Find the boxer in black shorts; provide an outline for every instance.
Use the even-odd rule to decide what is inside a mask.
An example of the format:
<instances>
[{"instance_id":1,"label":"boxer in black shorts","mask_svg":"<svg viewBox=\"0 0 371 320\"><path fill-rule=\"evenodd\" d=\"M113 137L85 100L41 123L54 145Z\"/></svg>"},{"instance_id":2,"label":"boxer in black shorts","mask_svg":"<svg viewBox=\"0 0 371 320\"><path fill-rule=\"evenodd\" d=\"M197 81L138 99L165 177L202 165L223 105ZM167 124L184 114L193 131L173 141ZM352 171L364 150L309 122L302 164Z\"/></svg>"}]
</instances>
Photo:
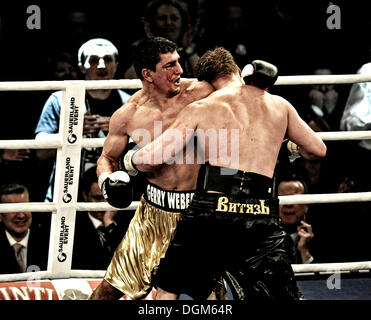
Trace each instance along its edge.
<instances>
[{"instance_id":1,"label":"boxer in black shorts","mask_svg":"<svg viewBox=\"0 0 371 320\"><path fill-rule=\"evenodd\" d=\"M223 274L231 289L235 299L244 300L249 300L265 298L288 299L300 299L302 295L296 285L288 254L289 243L279 221L278 199L272 196L272 179L258 174L239 171L231 175L220 175L221 167L207 165L205 174L200 174L202 189L196 193L191 204L186 212L182 214L182 219L178 224L177 232L165 256L161 261L156 277L156 285L166 291L178 294L185 293L196 299L203 299L208 294L210 285L214 279Z\"/></svg>"}]
</instances>

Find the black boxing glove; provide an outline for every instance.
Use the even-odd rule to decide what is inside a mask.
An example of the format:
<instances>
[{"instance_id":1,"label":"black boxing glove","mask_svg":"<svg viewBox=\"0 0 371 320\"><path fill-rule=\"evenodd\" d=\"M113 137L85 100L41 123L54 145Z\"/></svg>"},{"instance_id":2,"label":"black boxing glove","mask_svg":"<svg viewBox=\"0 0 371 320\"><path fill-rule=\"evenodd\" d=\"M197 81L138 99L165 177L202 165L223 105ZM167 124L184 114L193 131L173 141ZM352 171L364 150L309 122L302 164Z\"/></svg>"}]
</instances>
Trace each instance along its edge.
<instances>
[{"instance_id":1,"label":"black boxing glove","mask_svg":"<svg viewBox=\"0 0 371 320\"><path fill-rule=\"evenodd\" d=\"M269 88L273 86L276 81L278 77L278 71L277 67L272 64L262 60L253 60L252 63L245 66L242 71L242 76L244 80L247 85L252 85L264 90Z\"/></svg>"},{"instance_id":2,"label":"black boxing glove","mask_svg":"<svg viewBox=\"0 0 371 320\"><path fill-rule=\"evenodd\" d=\"M126 172L122 171L116 171L110 174L106 172L102 173L98 179L98 183L104 197L111 206L118 208L124 208L129 206L133 200L133 189L130 183L130 177Z\"/></svg>"}]
</instances>

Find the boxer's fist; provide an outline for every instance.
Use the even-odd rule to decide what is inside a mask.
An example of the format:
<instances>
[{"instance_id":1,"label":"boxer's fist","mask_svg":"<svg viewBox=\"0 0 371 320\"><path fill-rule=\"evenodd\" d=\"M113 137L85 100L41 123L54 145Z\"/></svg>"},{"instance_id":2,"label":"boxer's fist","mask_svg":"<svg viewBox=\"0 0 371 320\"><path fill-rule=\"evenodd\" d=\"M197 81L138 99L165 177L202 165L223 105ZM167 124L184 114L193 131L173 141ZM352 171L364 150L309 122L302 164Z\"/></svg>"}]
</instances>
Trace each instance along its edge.
<instances>
[{"instance_id":1,"label":"boxer's fist","mask_svg":"<svg viewBox=\"0 0 371 320\"><path fill-rule=\"evenodd\" d=\"M293 142L289 140L287 142L287 148L291 155L295 156L299 156L301 155L299 150L299 146Z\"/></svg>"},{"instance_id":2,"label":"boxer's fist","mask_svg":"<svg viewBox=\"0 0 371 320\"><path fill-rule=\"evenodd\" d=\"M122 171L116 171L110 174L104 172L99 178L98 183L104 197L109 204L117 208L123 208L128 207L131 203L133 199L133 191L132 187L130 183L130 177L126 172Z\"/></svg>"},{"instance_id":3,"label":"boxer's fist","mask_svg":"<svg viewBox=\"0 0 371 320\"><path fill-rule=\"evenodd\" d=\"M261 60L253 60L252 63L245 66L242 71L242 76L246 84L255 86L260 88L265 89L269 88L274 85L278 77L278 70L276 66L265 61Z\"/></svg>"},{"instance_id":4,"label":"boxer's fist","mask_svg":"<svg viewBox=\"0 0 371 320\"><path fill-rule=\"evenodd\" d=\"M278 161L285 163L289 160L289 162L293 162L294 161L301 156L300 151L298 145L287 139L285 139L282 144L279 153L278 157Z\"/></svg>"}]
</instances>

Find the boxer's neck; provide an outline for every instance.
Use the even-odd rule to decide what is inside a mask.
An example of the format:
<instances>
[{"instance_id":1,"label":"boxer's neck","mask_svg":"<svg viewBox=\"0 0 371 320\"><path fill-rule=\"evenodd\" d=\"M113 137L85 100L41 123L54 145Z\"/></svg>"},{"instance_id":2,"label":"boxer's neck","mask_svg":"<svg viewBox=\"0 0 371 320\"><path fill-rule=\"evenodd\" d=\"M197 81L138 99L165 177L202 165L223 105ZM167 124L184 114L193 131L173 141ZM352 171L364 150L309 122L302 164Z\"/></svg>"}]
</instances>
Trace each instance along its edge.
<instances>
[{"instance_id":1,"label":"boxer's neck","mask_svg":"<svg viewBox=\"0 0 371 320\"><path fill-rule=\"evenodd\" d=\"M229 74L231 75L226 75L218 78L212 81L211 83L213 87L217 90L229 86L239 86L243 85L243 82L240 76L236 74Z\"/></svg>"}]
</instances>

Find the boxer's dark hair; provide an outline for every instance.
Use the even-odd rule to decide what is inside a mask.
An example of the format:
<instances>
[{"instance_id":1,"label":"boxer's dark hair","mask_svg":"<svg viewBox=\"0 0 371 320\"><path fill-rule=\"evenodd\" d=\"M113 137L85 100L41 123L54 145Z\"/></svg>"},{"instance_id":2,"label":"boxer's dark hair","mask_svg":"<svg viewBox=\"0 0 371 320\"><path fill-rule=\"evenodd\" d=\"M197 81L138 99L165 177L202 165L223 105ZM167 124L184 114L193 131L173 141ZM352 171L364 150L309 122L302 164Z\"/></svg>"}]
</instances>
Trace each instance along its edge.
<instances>
[{"instance_id":1,"label":"boxer's dark hair","mask_svg":"<svg viewBox=\"0 0 371 320\"><path fill-rule=\"evenodd\" d=\"M145 39L140 42L135 49L133 57L133 64L137 75L139 79L143 80L142 71L143 69L147 69L155 71L156 65L160 60L160 54L173 53L177 48L175 43L167 39L160 37L153 37L151 38Z\"/></svg>"},{"instance_id":2,"label":"boxer's dark hair","mask_svg":"<svg viewBox=\"0 0 371 320\"><path fill-rule=\"evenodd\" d=\"M233 56L229 51L222 47L218 47L213 50L207 51L199 60L195 67L195 75L199 81L206 80L204 81L210 82L220 77L231 74L238 73L240 69L235 62Z\"/></svg>"}]
</instances>

